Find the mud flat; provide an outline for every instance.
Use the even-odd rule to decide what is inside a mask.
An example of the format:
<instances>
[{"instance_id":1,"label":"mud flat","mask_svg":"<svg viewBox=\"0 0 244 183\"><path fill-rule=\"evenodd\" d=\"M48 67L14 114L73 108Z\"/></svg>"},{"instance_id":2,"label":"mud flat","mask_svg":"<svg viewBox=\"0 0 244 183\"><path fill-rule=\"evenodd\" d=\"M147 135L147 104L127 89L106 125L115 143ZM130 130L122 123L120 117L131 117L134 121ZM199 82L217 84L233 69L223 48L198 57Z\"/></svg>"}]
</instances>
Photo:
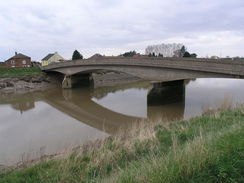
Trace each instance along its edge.
<instances>
[{"instance_id":1,"label":"mud flat","mask_svg":"<svg viewBox=\"0 0 244 183\"><path fill-rule=\"evenodd\" d=\"M44 90L50 88L56 87L60 85L61 83L59 84L55 77L52 77L45 74L39 74L37 75L28 75L24 76L6 77L0 78L0 93L22 93L31 91Z\"/></svg>"},{"instance_id":2,"label":"mud flat","mask_svg":"<svg viewBox=\"0 0 244 183\"><path fill-rule=\"evenodd\" d=\"M122 73L114 72L98 72L100 73L96 73L92 74L92 75L94 82L94 87L96 88L100 87L113 86L118 85L131 83L139 81L143 81L140 78L126 74Z\"/></svg>"}]
</instances>

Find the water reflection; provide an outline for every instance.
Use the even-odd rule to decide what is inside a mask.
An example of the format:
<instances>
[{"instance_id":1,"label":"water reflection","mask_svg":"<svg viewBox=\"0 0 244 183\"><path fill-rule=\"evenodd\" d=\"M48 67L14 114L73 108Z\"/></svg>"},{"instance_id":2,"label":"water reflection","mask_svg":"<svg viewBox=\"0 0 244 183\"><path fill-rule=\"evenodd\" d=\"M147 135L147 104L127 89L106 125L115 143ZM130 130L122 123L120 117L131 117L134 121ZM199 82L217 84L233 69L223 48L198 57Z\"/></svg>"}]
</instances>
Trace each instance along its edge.
<instances>
[{"instance_id":1,"label":"water reflection","mask_svg":"<svg viewBox=\"0 0 244 183\"><path fill-rule=\"evenodd\" d=\"M155 84L152 85L147 82L141 83L132 89L127 89L122 87L100 88L98 89L86 88L70 90L54 90L42 92L41 94L37 92L38 96L39 96L36 101L41 100L65 114L79 121L97 129L105 132L109 134L116 134L121 128L125 129L130 126L134 121L141 121L142 118L146 118L150 120L154 120L160 118L164 118L168 120L182 119L184 111L184 82L173 83ZM17 96L11 100L11 106L16 110L18 110L22 113L35 108L35 93L30 93ZM114 93L118 101L109 101L111 108L102 103L103 98L112 93ZM129 106L124 107L125 110L123 114L123 109L116 111L116 102L118 106L123 106L123 104L129 104ZM137 115L132 115L136 108L144 110L139 110ZM140 91L142 95L137 98L132 95L137 95ZM133 91L127 96L127 91ZM124 94L119 98L119 93ZM130 109L134 108L134 110Z\"/></svg>"},{"instance_id":2,"label":"water reflection","mask_svg":"<svg viewBox=\"0 0 244 183\"><path fill-rule=\"evenodd\" d=\"M144 106L137 104L137 100L127 100L124 96L120 97L116 95L121 102L118 102L119 106L123 106L123 102L127 103L132 102L129 107L125 107L124 109L128 110L127 113L116 112L116 111L103 106L99 104L99 101L102 100L101 95L97 97L98 93L95 89L88 89L90 88L71 90L65 90L53 91L45 94L45 102L62 112L78 120L102 131L104 131L110 134L117 134L118 130L125 129L132 125L133 122L137 121L141 121L142 117L146 115L142 113L139 117L127 114L134 107L130 106L133 105L138 108L142 107L146 108L145 112L147 112L146 118L150 120L154 120L156 115L158 119L160 115L162 119L162 117L169 120L182 119L184 111L184 82L180 82L173 85L166 84L162 85L156 85L155 83L153 89L149 91L148 98L144 97L147 101ZM156 97L160 97L160 102L156 107L154 106L150 107L152 99ZM110 92L108 88L106 90L98 89L105 97ZM140 86L138 89L142 89L147 92L149 86L146 82L144 87ZM174 100L169 100L169 93L174 94L178 94L173 97L170 97ZM117 92L125 93L124 89L118 88ZM113 104L113 108L116 101L113 101L109 103ZM116 93L116 89L113 87L113 93ZM100 99L95 102L94 97L98 98ZM138 90L134 91L138 95ZM163 95L166 91L167 95ZM170 107L165 107L170 104Z\"/></svg>"},{"instance_id":3,"label":"water reflection","mask_svg":"<svg viewBox=\"0 0 244 183\"><path fill-rule=\"evenodd\" d=\"M20 111L21 114L26 111L33 109L34 109L35 106L34 101L28 101L26 102L14 104L11 105L12 107L13 108Z\"/></svg>"},{"instance_id":4,"label":"water reflection","mask_svg":"<svg viewBox=\"0 0 244 183\"><path fill-rule=\"evenodd\" d=\"M66 90L53 91L45 94L45 102L62 112L74 118L95 128L110 134L114 134L122 127L128 126L131 122L139 120L140 118L135 117L121 114L110 110L98 104L92 100L92 97L89 89Z\"/></svg>"},{"instance_id":5,"label":"water reflection","mask_svg":"<svg viewBox=\"0 0 244 183\"><path fill-rule=\"evenodd\" d=\"M135 122L146 118L151 121L156 121L160 119L170 120L185 119L201 114L204 107L213 107L225 100L226 96L232 100L234 104L244 102L244 80L222 79L198 79L195 81L178 81L174 83L156 83L142 82L131 85L99 88L98 89L84 88L72 90L54 90L39 92L32 92L24 94L17 94L4 96L0 96L0 164L10 164L20 160L20 156L26 153L32 154L28 158L38 158L40 149L45 149L45 154L53 154L58 152L62 152L65 148L102 138L121 132L121 128L126 132Z\"/></svg>"},{"instance_id":6,"label":"water reflection","mask_svg":"<svg viewBox=\"0 0 244 183\"><path fill-rule=\"evenodd\" d=\"M182 80L177 81L160 83L154 83L152 88L148 94L147 97L147 102L148 108L147 106L148 116L147 116L151 121L155 121L163 118L164 120L169 121L179 120L183 119L184 115L185 105L185 87L188 82L187 82L183 80Z\"/></svg>"}]
</instances>

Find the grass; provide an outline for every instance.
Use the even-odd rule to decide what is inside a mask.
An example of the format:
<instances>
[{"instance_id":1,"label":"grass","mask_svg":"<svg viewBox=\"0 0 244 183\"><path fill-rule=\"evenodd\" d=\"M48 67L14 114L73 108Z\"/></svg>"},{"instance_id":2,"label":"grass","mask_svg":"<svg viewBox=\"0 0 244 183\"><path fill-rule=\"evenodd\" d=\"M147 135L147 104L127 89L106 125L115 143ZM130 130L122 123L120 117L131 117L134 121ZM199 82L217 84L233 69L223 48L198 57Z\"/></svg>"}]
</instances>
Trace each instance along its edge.
<instances>
[{"instance_id":1,"label":"grass","mask_svg":"<svg viewBox=\"0 0 244 183\"><path fill-rule=\"evenodd\" d=\"M217 134L214 133L203 138L203 136L198 137L189 143L187 143L183 146L179 145L175 147L164 156L160 156L153 154L147 158L136 164L131 165L125 170L120 171L104 182L124 182L128 183L133 182L173 182L177 183L200 182L244 182L243 172L244 165L243 163L244 133L239 128L239 126L235 126L230 129L221 131Z\"/></svg>"},{"instance_id":2,"label":"grass","mask_svg":"<svg viewBox=\"0 0 244 183\"><path fill-rule=\"evenodd\" d=\"M243 107L233 110L229 110L207 116L198 117L187 121L183 121L175 123L164 123L153 126L147 122L142 125L140 129L137 127L130 133L129 137L117 136L119 137L110 137L103 141L98 141L91 146L84 146L67 156L57 159L44 161L28 167L14 170L8 170L0 172L0 183L10 183L59 182L68 182L72 183L81 182L117 182L121 183L150 182L156 183L167 182L183 183L194 182L217 182L221 183L228 182L244 182L244 108Z\"/></svg>"},{"instance_id":3,"label":"grass","mask_svg":"<svg viewBox=\"0 0 244 183\"><path fill-rule=\"evenodd\" d=\"M40 74L43 72L38 68L34 68L35 67L31 68L0 68L0 77L14 77L18 76L33 75Z\"/></svg>"}]
</instances>

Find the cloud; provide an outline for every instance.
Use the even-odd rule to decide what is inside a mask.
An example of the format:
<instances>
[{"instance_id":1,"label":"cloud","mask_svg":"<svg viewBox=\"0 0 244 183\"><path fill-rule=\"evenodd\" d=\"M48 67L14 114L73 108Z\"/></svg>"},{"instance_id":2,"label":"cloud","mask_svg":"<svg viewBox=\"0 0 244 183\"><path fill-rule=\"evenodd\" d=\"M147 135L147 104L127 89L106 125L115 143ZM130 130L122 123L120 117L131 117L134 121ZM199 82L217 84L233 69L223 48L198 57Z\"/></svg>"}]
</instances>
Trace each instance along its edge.
<instances>
[{"instance_id":1,"label":"cloud","mask_svg":"<svg viewBox=\"0 0 244 183\"><path fill-rule=\"evenodd\" d=\"M65 0L46 0L38 1L24 0L20 1L16 0L1 1L0 8L0 21L1 25L0 34L0 60L8 59L13 53L16 50L30 56L35 60L39 60L47 54L47 53L57 51L66 58L70 58L74 49L77 49L87 57L98 52L102 54L111 54L115 55L128 50L134 50L144 52L146 45L167 42L180 42L201 56L222 54L222 56L234 56L238 55L243 56L243 51L244 25L241 23L244 18L244 4L243 0L206 0L201 2L194 0L173 0L169 1L153 0L149 1L143 0L106 0L102 1L96 0L75 0L71 1Z\"/></svg>"}]
</instances>

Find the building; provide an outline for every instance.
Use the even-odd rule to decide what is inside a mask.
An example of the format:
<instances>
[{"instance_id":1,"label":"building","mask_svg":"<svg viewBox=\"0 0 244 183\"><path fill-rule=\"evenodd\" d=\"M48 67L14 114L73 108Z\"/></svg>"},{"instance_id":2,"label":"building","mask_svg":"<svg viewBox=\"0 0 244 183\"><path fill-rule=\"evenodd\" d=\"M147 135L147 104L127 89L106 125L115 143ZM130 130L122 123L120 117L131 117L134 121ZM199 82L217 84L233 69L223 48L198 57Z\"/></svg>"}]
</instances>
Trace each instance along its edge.
<instances>
[{"instance_id":1,"label":"building","mask_svg":"<svg viewBox=\"0 0 244 183\"><path fill-rule=\"evenodd\" d=\"M89 58L87 59L96 59L103 58L103 56L101 54L97 53L95 54Z\"/></svg>"},{"instance_id":2,"label":"building","mask_svg":"<svg viewBox=\"0 0 244 183\"><path fill-rule=\"evenodd\" d=\"M25 55L20 53L15 52L15 56L14 56L10 58L6 61L5 60L5 64L6 68L22 68L31 67L31 57Z\"/></svg>"},{"instance_id":3,"label":"building","mask_svg":"<svg viewBox=\"0 0 244 183\"><path fill-rule=\"evenodd\" d=\"M12 104L11 107L16 110L20 111L21 115L24 111L25 112L29 110L34 109L35 105L34 101L30 100L31 101L19 102L21 103Z\"/></svg>"},{"instance_id":4,"label":"building","mask_svg":"<svg viewBox=\"0 0 244 183\"><path fill-rule=\"evenodd\" d=\"M4 62L0 62L0 68L7 68L6 63Z\"/></svg>"},{"instance_id":5,"label":"building","mask_svg":"<svg viewBox=\"0 0 244 183\"><path fill-rule=\"evenodd\" d=\"M60 62L64 61L64 58L61 56L56 52L55 53L51 53L46 56L42 59L42 66L46 66L52 63Z\"/></svg>"},{"instance_id":6,"label":"building","mask_svg":"<svg viewBox=\"0 0 244 183\"><path fill-rule=\"evenodd\" d=\"M211 56L210 59L221 59L217 56Z\"/></svg>"},{"instance_id":7,"label":"building","mask_svg":"<svg viewBox=\"0 0 244 183\"><path fill-rule=\"evenodd\" d=\"M41 63L36 61L32 61L31 64L32 62L32 67L39 68L41 68Z\"/></svg>"},{"instance_id":8,"label":"building","mask_svg":"<svg viewBox=\"0 0 244 183\"><path fill-rule=\"evenodd\" d=\"M121 58L121 56L108 56L102 55L98 53L96 54L95 54L89 58L87 59L108 59L117 58Z\"/></svg>"},{"instance_id":9,"label":"building","mask_svg":"<svg viewBox=\"0 0 244 183\"><path fill-rule=\"evenodd\" d=\"M143 54L137 53L137 54L132 56L132 58L148 58L150 56Z\"/></svg>"}]
</instances>

